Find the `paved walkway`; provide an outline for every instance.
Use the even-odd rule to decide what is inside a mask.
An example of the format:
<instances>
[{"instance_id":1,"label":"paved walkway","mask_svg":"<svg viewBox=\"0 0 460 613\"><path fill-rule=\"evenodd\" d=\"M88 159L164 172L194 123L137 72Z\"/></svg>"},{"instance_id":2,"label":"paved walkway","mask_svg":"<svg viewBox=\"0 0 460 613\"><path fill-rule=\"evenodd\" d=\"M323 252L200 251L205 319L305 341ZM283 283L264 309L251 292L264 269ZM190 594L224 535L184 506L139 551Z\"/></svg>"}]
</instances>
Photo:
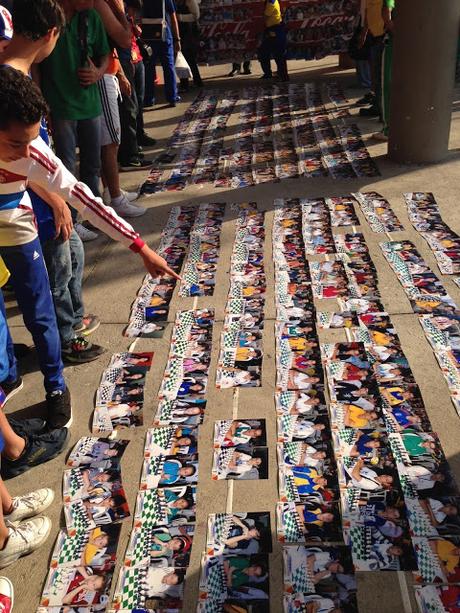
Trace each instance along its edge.
<instances>
[{"instance_id":1,"label":"paved walkway","mask_svg":"<svg viewBox=\"0 0 460 613\"><path fill-rule=\"evenodd\" d=\"M412 239L435 273L438 269L426 242L412 229L401 194L407 191L434 191L444 219L455 231L460 232L456 177L460 171L459 156L460 146L459 105L455 103L449 157L444 163L427 167L402 167L385 159L385 144L369 144L369 150L378 163L383 176L370 182L366 180L298 179L237 190L217 190L208 185L203 188L192 186L181 192L160 193L142 202L150 211L133 224L154 247L172 205L178 203L257 201L259 208L266 211L267 248L266 271L270 284L267 295L262 389L242 390L239 396L238 416L242 418L266 418L270 453L269 480L255 482L235 482L233 492L233 511L271 511L273 531L275 527L274 509L278 497L276 453L276 428L273 398L275 380L273 274L271 256L271 233L274 198L342 195L359 190L376 190L388 199L407 230L396 237ZM86 311L98 314L103 322L94 339L109 350L98 362L66 369L68 382L72 392L74 412L72 443L89 433L94 397L100 376L112 353L126 349L128 343L121 333L127 322L131 304L144 274L139 257L102 237L87 246L85 293ZM455 473L460 477L460 423L450 400L447 385L401 286L381 254L378 244L385 236L372 233L362 214L358 211L365 237L377 269L385 307L391 315L416 379L421 388L429 416ZM200 429L200 469L198 519L186 589L186 611L195 611L201 554L204 550L207 513L226 511L228 481L211 481L213 420L229 418L233 392L209 386L207 417ZM55 488L56 500L49 513L54 525L51 537L42 549L6 570L16 587L16 613L27 613L36 609L48 568L48 561L58 529L62 524L61 481L64 458L60 456L46 465L39 467L8 483L13 495L45 485ZM122 474L132 512L139 482L145 433L156 405L156 394L163 375L170 340L168 331L162 340L139 340L136 348L155 351L154 367L147 379L145 425L125 435L131 440L122 463ZM405 612L397 573L365 573L359 576L359 605L365 613ZM214 306L216 310L210 382L214 379L223 311L227 296L229 259L234 239L234 214L228 211L223 230L215 296L200 299L198 305ZM314 63L292 62L292 75L295 81L336 78L342 82L351 101L362 93L352 88L355 79L351 72L337 72L335 57ZM36 363L31 360L25 378L25 389L8 404L7 412L28 415L40 413L43 390ZM163 148L171 131L194 96L190 94L175 110L158 107L146 114L146 128L158 141L155 153ZM275 539L271 560L271 609L273 613L281 612L282 572L281 550ZM202 71L207 83L227 89L257 82L259 69L254 62L254 80L246 78L222 79L227 67L206 68ZM15 305L11 301L7 306L12 333L16 342L31 342ZM133 188L143 180L145 173L130 173L122 176L124 188ZM122 560L131 526L130 521L124 521L118 557ZM174 297L170 313L192 306L192 299ZM445 276L442 281L454 300L460 301L460 290ZM379 128L372 120L358 121L365 137ZM329 340L332 336L322 335L321 340Z\"/></svg>"}]
</instances>

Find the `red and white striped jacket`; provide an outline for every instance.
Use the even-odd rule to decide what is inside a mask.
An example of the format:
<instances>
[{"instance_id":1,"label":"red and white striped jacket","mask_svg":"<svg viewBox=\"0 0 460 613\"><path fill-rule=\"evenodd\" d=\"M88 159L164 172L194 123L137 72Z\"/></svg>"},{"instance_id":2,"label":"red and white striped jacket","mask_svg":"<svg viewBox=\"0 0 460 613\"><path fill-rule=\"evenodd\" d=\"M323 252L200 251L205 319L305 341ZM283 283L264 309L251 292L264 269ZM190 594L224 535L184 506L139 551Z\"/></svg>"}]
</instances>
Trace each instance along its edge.
<instances>
[{"instance_id":1,"label":"red and white striped jacket","mask_svg":"<svg viewBox=\"0 0 460 613\"><path fill-rule=\"evenodd\" d=\"M69 172L44 141L39 137L30 144L30 157L11 162L0 161L0 246L10 246L24 244L37 237L35 220L30 199L26 190L30 180L52 193L56 193L78 211L82 217L113 239L120 242L137 253L144 244L138 233L110 207L104 205L100 198L96 198L88 187L79 181Z\"/></svg>"}]
</instances>

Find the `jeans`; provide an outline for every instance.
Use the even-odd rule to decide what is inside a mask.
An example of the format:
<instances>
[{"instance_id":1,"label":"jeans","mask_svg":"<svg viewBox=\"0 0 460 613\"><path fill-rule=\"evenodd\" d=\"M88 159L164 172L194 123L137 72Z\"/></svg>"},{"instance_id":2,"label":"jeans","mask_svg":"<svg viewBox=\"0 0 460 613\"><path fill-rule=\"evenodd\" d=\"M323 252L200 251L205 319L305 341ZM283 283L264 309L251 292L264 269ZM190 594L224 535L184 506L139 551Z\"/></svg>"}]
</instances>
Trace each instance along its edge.
<instances>
[{"instance_id":1,"label":"jeans","mask_svg":"<svg viewBox=\"0 0 460 613\"><path fill-rule=\"evenodd\" d=\"M78 120L68 120L52 117L53 137L57 155L72 174L76 175L76 150L78 145L80 153L80 178L91 190L95 196L100 196L99 186L101 165L101 116L92 119Z\"/></svg>"},{"instance_id":2,"label":"jeans","mask_svg":"<svg viewBox=\"0 0 460 613\"><path fill-rule=\"evenodd\" d=\"M64 241L60 238L47 241L43 244L43 252L48 272L51 291L53 298L60 338L63 345L68 344L75 336L74 328L81 323L84 313L84 308L82 296L82 281L84 265L84 252L83 243L74 229L68 241Z\"/></svg>"},{"instance_id":3,"label":"jeans","mask_svg":"<svg viewBox=\"0 0 460 613\"><path fill-rule=\"evenodd\" d=\"M369 60L356 60L356 70L359 83L363 88L371 90L372 87L371 68Z\"/></svg>"},{"instance_id":4,"label":"jeans","mask_svg":"<svg viewBox=\"0 0 460 613\"><path fill-rule=\"evenodd\" d=\"M17 380L18 376L17 361L14 352L14 347L7 321L6 312L2 291L0 289L0 382L11 383Z\"/></svg>"},{"instance_id":5,"label":"jeans","mask_svg":"<svg viewBox=\"0 0 460 613\"><path fill-rule=\"evenodd\" d=\"M149 63L152 66L146 65L145 84L145 99L147 103L154 99L154 80L153 76L155 63L160 59L164 76L165 97L169 103L175 103L178 97L175 67L174 46L171 32L169 28L165 41L159 40L147 40L148 32L147 28L144 28L144 37L151 46L153 51L153 55Z\"/></svg>"},{"instance_id":6,"label":"jeans","mask_svg":"<svg viewBox=\"0 0 460 613\"><path fill-rule=\"evenodd\" d=\"M268 28L264 32L262 42L258 52L258 56L264 75L267 76L272 76L271 63L271 58L274 58L277 66L278 74L281 78L287 77L286 56L286 50L287 42L285 26L282 24Z\"/></svg>"},{"instance_id":7,"label":"jeans","mask_svg":"<svg viewBox=\"0 0 460 613\"><path fill-rule=\"evenodd\" d=\"M134 82L135 86L134 91L136 98L138 110L137 115L137 136L139 140L143 136L144 130L143 107L145 91L145 67L143 61L134 64Z\"/></svg>"},{"instance_id":8,"label":"jeans","mask_svg":"<svg viewBox=\"0 0 460 613\"><path fill-rule=\"evenodd\" d=\"M382 106L381 102L382 90L382 57L384 45L383 42L383 36L379 37L375 37L372 39L372 43L370 47L370 58L373 88L376 99L376 103L381 115L382 113Z\"/></svg>"},{"instance_id":9,"label":"jeans","mask_svg":"<svg viewBox=\"0 0 460 613\"><path fill-rule=\"evenodd\" d=\"M6 247L0 246L0 254L11 274L10 281L15 293L18 305L23 315L24 322L34 341L38 356L39 365L44 377L45 388L48 393L57 390L65 390L65 382L63 374L63 365L61 357L61 346L55 312L47 273L40 243L37 238L30 242L22 245Z\"/></svg>"},{"instance_id":10,"label":"jeans","mask_svg":"<svg viewBox=\"0 0 460 613\"><path fill-rule=\"evenodd\" d=\"M131 61L122 60L121 64L126 77L130 83L132 92L131 96L122 95L122 99L119 105L121 126L121 142L118 155L119 162L123 165L127 164L132 161L139 159L139 152L137 138L137 126L138 106L135 92L134 69Z\"/></svg>"}]
</instances>

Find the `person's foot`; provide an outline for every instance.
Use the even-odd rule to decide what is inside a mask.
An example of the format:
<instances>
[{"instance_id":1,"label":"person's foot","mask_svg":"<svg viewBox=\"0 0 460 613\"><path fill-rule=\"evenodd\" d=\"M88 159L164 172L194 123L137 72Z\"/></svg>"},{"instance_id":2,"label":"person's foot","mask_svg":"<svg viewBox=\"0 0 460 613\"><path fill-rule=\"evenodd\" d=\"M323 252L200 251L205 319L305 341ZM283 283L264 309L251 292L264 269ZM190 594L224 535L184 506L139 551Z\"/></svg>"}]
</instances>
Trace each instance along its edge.
<instances>
[{"instance_id":1,"label":"person's foot","mask_svg":"<svg viewBox=\"0 0 460 613\"><path fill-rule=\"evenodd\" d=\"M260 79L265 80L271 79L273 78L273 74L271 73L269 74L263 74L260 78Z\"/></svg>"},{"instance_id":2,"label":"person's foot","mask_svg":"<svg viewBox=\"0 0 460 613\"><path fill-rule=\"evenodd\" d=\"M51 430L66 428L70 427L73 419L72 414L71 398L69 389L66 387L64 391L60 390L55 390L46 395L47 411L47 427Z\"/></svg>"},{"instance_id":3,"label":"person's foot","mask_svg":"<svg viewBox=\"0 0 460 613\"><path fill-rule=\"evenodd\" d=\"M147 110L153 108L154 104L155 106L155 101L154 99L150 101L144 101L143 106L143 110Z\"/></svg>"},{"instance_id":4,"label":"person's foot","mask_svg":"<svg viewBox=\"0 0 460 613\"><path fill-rule=\"evenodd\" d=\"M253 72L249 69L251 68L247 68L243 70L243 74L246 75L251 75L252 73Z\"/></svg>"},{"instance_id":5,"label":"person's foot","mask_svg":"<svg viewBox=\"0 0 460 613\"><path fill-rule=\"evenodd\" d=\"M2 576L0 578L0 613L11 613L13 609L14 603L14 588L12 583L9 578Z\"/></svg>"},{"instance_id":6,"label":"person's foot","mask_svg":"<svg viewBox=\"0 0 460 613\"><path fill-rule=\"evenodd\" d=\"M70 431L66 428L58 428L40 434L27 436L24 450L20 456L14 460L8 458L2 453L1 472L2 479L9 479L17 476L38 465L42 464L51 460L61 453L67 446L70 439Z\"/></svg>"},{"instance_id":7,"label":"person's foot","mask_svg":"<svg viewBox=\"0 0 460 613\"><path fill-rule=\"evenodd\" d=\"M51 531L52 524L50 519L44 516L39 516L21 523L17 526L9 527L9 535L5 547L0 552L0 568L4 568L10 565L16 561L21 557L29 554L39 548L47 539Z\"/></svg>"},{"instance_id":8,"label":"person's foot","mask_svg":"<svg viewBox=\"0 0 460 613\"><path fill-rule=\"evenodd\" d=\"M359 109L359 115L365 117L376 117L380 116L380 112L378 107L375 104L369 107Z\"/></svg>"},{"instance_id":9,"label":"person's foot","mask_svg":"<svg viewBox=\"0 0 460 613\"><path fill-rule=\"evenodd\" d=\"M83 316L81 323L74 328L75 332L82 336L87 336L91 334L99 328L100 324L100 320L97 316L90 314Z\"/></svg>"},{"instance_id":10,"label":"person's foot","mask_svg":"<svg viewBox=\"0 0 460 613\"><path fill-rule=\"evenodd\" d=\"M371 139L376 140L382 142L387 142L388 140L388 136L382 131L380 131L373 134L372 133Z\"/></svg>"},{"instance_id":11,"label":"person's foot","mask_svg":"<svg viewBox=\"0 0 460 613\"><path fill-rule=\"evenodd\" d=\"M120 191L123 196L130 202L131 202L137 199L139 195L137 191L135 192L129 192L122 189ZM102 198L104 203L105 204L109 206L111 205L111 197L108 188L105 188L103 194Z\"/></svg>"},{"instance_id":12,"label":"person's foot","mask_svg":"<svg viewBox=\"0 0 460 613\"><path fill-rule=\"evenodd\" d=\"M359 106L374 105L375 103L375 96L372 92L368 92L367 94L360 99L355 103L355 106Z\"/></svg>"},{"instance_id":13,"label":"person's foot","mask_svg":"<svg viewBox=\"0 0 460 613\"><path fill-rule=\"evenodd\" d=\"M62 358L67 361L75 363L86 363L97 359L101 355L106 352L106 349L98 345L91 343L82 337L76 337L67 344L62 346Z\"/></svg>"},{"instance_id":14,"label":"person's foot","mask_svg":"<svg viewBox=\"0 0 460 613\"><path fill-rule=\"evenodd\" d=\"M92 241L98 238L98 234L90 230L84 226L80 223L75 223L74 228L80 238L83 242L87 242Z\"/></svg>"},{"instance_id":15,"label":"person's foot","mask_svg":"<svg viewBox=\"0 0 460 613\"><path fill-rule=\"evenodd\" d=\"M130 203L127 199L123 199L121 203L117 204L116 206L112 204L113 208L117 214L124 218L130 218L139 217L145 214L147 210L143 207Z\"/></svg>"},{"instance_id":16,"label":"person's foot","mask_svg":"<svg viewBox=\"0 0 460 613\"><path fill-rule=\"evenodd\" d=\"M15 381L11 382L5 382L0 383L0 386L3 390L5 394L5 397L3 401L3 405L13 397L17 393L22 390L24 385L22 377L19 376Z\"/></svg>"},{"instance_id":17,"label":"person's foot","mask_svg":"<svg viewBox=\"0 0 460 613\"><path fill-rule=\"evenodd\" d=\"M49 488L41 488L39 489L24 495L12 498L12 510L8 513L4 513L4 519L11 524L16 524L21 521L34 517L40 514L52 504L55 496L53 490Z\"/></svg>"},{"instance_id":18,"label":"person's foot","mask_svg":"<svg viewBox=\"0 0 460 613\"><path fill-rule=\"evenodd\" d=\"M236 74L241 74L241 69L232 69L228 75L226 76L231 77L232 77Z\"/></svg>"},{"instance_id":19,"label":"person's foot","mask_svg":"<svg viewBox=\"0 0 460 613\"><path fill-rule=\"evenodd\" d=\"M120 166L120 170L126 172L128 171L139 170L146 168L150 168L154 162L152 160L148 160L137 158L131 160L126 163L122 163Z\"/></svg>"},{"instance_id":20,"label":"person's foot","mask_svg":"<svg viewBox=\"0 0 460 613\"><path fill-rule=\"evenodd\" d=\"M41 418L32 418L17 420L12 417L8 415L7 418L9 424L16 434L24 438L25 438L29 435L42 433L45 429L47 424L45 420Z\"/></svg>"},{"instance_id":21,"label":"person's foot","mask_svg":"<svg viewBox=\"0 0 460 613\"><path fill-rule=\"evenodd\" d=\"M139 144L146 147L153 146L155 145L157 141L152 137L151 137L146 133L144 132L141 136L139 140Z\"/></svg>"}]
</instances>

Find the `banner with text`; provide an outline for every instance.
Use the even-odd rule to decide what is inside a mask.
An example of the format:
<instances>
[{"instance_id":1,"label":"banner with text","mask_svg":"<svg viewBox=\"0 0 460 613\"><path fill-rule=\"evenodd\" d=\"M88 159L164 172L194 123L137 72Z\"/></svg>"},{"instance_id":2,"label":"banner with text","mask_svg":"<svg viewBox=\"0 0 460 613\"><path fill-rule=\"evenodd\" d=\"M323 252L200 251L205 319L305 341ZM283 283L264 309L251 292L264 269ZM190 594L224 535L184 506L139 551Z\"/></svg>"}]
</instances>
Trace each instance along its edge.
<instances>
[{"instance_id":1,"label":"banner with text","mask_svg":"<svg viewBox=\"0 0 460 613\"><path fill-rule=\"evenodd\" d=\"M281 0L282 10L287 29L288 59L319 59L328 55L347 52L349 41L359 21L360 0ZM263 12L264 8L263 0L252 1L228 0L202 0L200 5L201 15L200 20L201 42L200 60L207 63L238 62L256 57L264 26Z\"/></svg>"}]
</instances>

